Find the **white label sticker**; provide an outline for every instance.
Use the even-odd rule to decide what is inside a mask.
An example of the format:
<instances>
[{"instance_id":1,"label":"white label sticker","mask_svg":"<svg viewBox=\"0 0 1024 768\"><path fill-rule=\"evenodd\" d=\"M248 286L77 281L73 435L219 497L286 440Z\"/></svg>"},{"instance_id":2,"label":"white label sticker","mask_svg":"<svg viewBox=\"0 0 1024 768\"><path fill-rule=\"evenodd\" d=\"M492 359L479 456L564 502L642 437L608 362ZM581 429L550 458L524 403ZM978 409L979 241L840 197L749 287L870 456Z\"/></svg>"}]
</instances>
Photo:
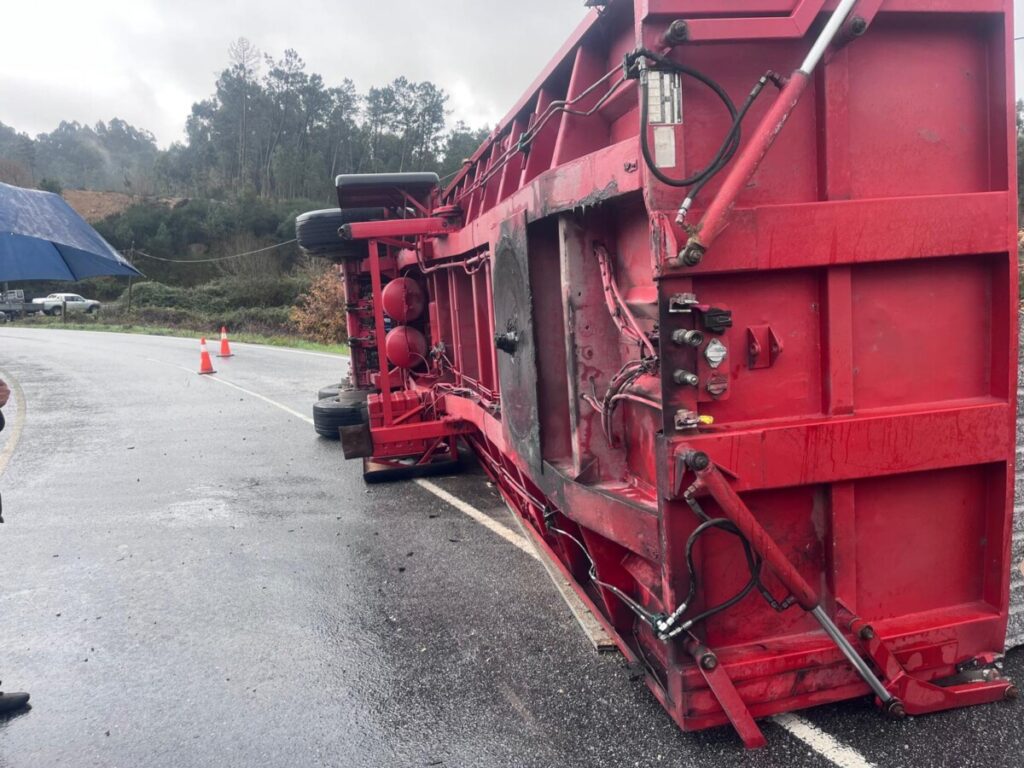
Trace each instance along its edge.
<instances>
[{"instance_id":1,"label":"white label sticker","mask_svg":"<svg viewBox=\"0 0 1024 768\"><path fill-rule=\"evenodd\" d=\"M654 132L654 145L655 163L658 168L674 168L676 165L676 144L675 129L670 126L655 126L653 130Z\"/></svg>"},{"instance_id":2,"label":"white label sticker","mask_svg":"<svg viewBox=\"0 0 1024 768\"><path fill-rule=\"evenodd\" d=\"M682 109L681 77L678 73L657 71L647 73L648 106L649 124L679 124L683 122Z\"/></svg>"}]
</instances>

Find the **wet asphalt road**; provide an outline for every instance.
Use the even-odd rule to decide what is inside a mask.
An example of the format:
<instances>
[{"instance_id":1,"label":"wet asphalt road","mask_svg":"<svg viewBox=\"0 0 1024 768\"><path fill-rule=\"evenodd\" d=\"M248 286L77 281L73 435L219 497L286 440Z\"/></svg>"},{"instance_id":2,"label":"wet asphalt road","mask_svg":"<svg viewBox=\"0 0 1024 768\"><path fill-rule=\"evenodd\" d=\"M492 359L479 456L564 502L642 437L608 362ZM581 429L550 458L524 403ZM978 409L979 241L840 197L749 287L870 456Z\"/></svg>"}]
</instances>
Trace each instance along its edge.
<instances>
[{"instance_id":1,"label":"wet asphalt road","mask_svg":"<svg viewBox=\"0 0 1024 768\"><path fill-rule=\"evenodd\" d=\"M0 368L16 377L26 396L27 416L22 437L0 482L7 524L0 528L0 673L5 689L29 689L34 708L0 722L0 768L39 766L682 766L826 766L835 764L772 722L764 724L770 747L748 754L728 730L681 734L618 655L595 655L538 562L415 484L364 487L357 463L345 464L337 444L317 438L309 424L261 399L195 374L199 345L191 340L10 328L0 329ZM1017 766L1024 752L1022 708L1005 704L888 724L865 700L801 713L804 718L879 766ZM236 358L215 362L222 378L307 415L316 389L342 377L345 361L328 356L236 344ZM438 485L514 528L508 513L481 474L439 479ZM1024 680L1024 654L1010 654L1008 672Z\"/></svg>"}]
</instances>

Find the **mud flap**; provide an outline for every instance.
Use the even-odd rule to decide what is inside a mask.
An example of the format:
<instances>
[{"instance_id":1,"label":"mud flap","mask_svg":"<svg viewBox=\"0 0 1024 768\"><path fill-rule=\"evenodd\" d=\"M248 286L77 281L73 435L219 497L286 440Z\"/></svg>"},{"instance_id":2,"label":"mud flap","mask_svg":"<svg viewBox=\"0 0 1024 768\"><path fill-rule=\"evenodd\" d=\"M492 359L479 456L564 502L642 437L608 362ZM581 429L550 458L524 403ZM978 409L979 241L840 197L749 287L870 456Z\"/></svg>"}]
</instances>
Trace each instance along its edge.
<instances>
[{"instance_id":1,"label":"mud flap","mask_svg":"<svg viewBox=\"0 0 1024 768\"><path fill-rule=\"evenodd\" d=\"M374 448L371 431L368 423L364 422L359 424L342 426L338 429L345 459L368 458L372 457Z\"/></svg>"}]
</instances>

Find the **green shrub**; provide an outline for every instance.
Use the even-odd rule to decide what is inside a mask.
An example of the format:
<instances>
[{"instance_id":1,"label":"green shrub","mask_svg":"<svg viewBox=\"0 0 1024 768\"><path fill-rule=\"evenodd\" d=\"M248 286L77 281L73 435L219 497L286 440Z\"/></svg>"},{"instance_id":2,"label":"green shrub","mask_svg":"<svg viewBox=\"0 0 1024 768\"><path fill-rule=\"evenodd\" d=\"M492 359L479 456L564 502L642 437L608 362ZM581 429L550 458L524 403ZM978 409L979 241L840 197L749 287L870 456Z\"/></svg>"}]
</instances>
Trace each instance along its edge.
<instances>
[{"instance_id":1,"label":"green shrub","mask_svg":"<svg viewBox=\"0 0 1024 768\"><path fill-rule=\"evenodd\" d=\"M65 284L51 292L72 292L77 293L89 299L94 299L103 302L109 302L117 300L123 292L127 284L125 278L109 277L97 277L80 281L69 285Z\"/></svg>"},{"instance_id":2,"label":"green shrub","mask_svg":"<svg viewBox=\"0 0 1024 768\"><path fill-rule=\"evenodd\" d=\"M223 278L199 287L211 297L218 296L222 297L226 307L276 307L293 305L309 286L309 281L298 277L275 277L245 280L234 278Z\"/></svg>"},{"instance_id":3,"label":"green shrub","mask_svg":"<svg viewBox=\"0 0 1024 768\"><path fill-rule=\"evenodd\" d=\"M196 313L185 309L165 307L143 307L132 313L133 321L140 324L165 326L173 328L188 328L197 329L203 326L202 317Z\"/></svg>"},{"instance_id":4,"label":"green shrub","mask_svg":"<svg viewBox=\"0 0 1024 768\"><path fill-rule=\"evenodd\" d=\"M219 315L211 315L213 328L226 326L233 331L264 334L285 333L294 333L294 328L290 320L291 307L252 307L239 309Z\"/></svg>"},{"instance_id":5,"label":"green shrub","mask_svg":"<svg viewBox=\"0 0 1024 768\"><path fill-rule=\"evenodd\" d=\"M189 295L189 289L185 288L168 286L157 282L143 282L132 286L132 305L139 308L146 307L163 307L186 308L190 306ZM119 299L120 303L127 303L128 290L126 288Z\"/></svg>"},{"instance_id":6,"label":"green shrub","mask_svg":"<svg viewBox=\"0 0 1024 768\"><path fill-rule=\"evenodd\" d=\"M223 277L195 287L177 287L154 282L140 283L134 286L132 301L134 307L166 307L186 309L207 313L222 313L243 308L285 307L294 305L311 284L308 278L291 276L253 279L244 279L233 277ZM127 305L127 288L121 294L119 301Z\"/></svg>"}]
</instances>

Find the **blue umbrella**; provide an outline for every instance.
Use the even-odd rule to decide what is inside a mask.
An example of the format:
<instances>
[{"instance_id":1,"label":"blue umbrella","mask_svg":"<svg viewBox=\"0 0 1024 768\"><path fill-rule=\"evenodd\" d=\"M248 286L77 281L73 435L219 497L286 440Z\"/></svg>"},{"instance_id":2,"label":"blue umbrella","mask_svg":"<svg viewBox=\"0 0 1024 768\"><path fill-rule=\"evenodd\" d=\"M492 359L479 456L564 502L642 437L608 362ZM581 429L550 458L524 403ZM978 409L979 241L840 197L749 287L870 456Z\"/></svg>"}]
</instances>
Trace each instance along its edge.
<instances>
[{"instance_id":1,"label":"blue umbrella","mask_svg":"<svg viewBox=\"0 0 1024 768\"><path fill-rule=\"evenodd\" d=\"M142 276L139 272L90 226L57 194L21 188L0 183L0 282L44 280L77 281L94 276Z\"/></svg>"}]
</instances>

